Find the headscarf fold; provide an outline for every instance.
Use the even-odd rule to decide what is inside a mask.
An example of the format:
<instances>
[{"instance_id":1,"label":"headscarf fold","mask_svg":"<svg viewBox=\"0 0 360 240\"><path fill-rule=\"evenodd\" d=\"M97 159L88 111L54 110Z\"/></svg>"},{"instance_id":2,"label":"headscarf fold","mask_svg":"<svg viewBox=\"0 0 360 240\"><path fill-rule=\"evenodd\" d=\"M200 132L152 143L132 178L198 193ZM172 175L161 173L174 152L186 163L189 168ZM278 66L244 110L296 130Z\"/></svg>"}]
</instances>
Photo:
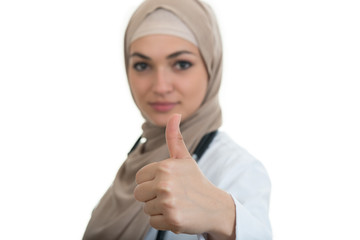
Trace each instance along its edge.
<instances>
[{"instance_id":1,"label":"headscarf fold","mask_svg":"<svg viewBox=\"0 0 360 240\"><path fill-rule=\"evenodd\" d=\"M221 126L222 120L218 97L222 72L222 46L220 34L215 17L210 7L201 1L197 0L145 0L134 13L130 20L125 34L124 45L124 50L126 70L128 70L129 53L132 36L140 25L149 14L160 8L170 11L180 19L191 31L195 37L202 57L205 63L209 78L206 95L199 109L191 116L181 123L180 127L186 146L191 154L204 135L217 129ZM132 240L143 239L149 229L149 218L143 211L143 204L135 200L133 193L136 186L135 177L138 170L150 163L163 160L169 158L165 137L165 128L154 125L147 118L142 126L143 136L147 142L138 146L130 154L119 170L114 181L93 211L84 235L83 239L88 240L98 239L107 240L121 239L126 240Z\"/></svg>"}]
</instances>

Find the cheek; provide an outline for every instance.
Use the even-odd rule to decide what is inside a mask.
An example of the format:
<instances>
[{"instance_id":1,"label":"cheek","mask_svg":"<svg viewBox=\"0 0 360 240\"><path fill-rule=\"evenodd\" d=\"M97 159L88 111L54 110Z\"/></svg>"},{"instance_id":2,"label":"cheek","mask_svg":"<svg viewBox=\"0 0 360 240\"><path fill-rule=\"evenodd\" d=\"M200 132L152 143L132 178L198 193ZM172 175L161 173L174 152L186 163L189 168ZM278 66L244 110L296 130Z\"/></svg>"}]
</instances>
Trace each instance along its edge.
<instances>
[{"instance_id":1,"label":"cheek","mask_svg":"<svg viewBox=\"0 0 360 240\"><path fill-rule=\"evenodd\" d=\"M207 89L207 86L208 82L207 77L202 74L197 74L187 82L186 87L184 86L183 92L186 93L186 98L193 103L193 107L199 107L202 103L205 97Z\"/></svg>"},{"instance_id":2,"label":"cheek","mask_svg":"<svg viewBox=\"0 0 360 240\"><path fill-rule=\"evenodd\" d=\"M201 105L203 102L206 94L207 88L207 79L203 79L205 80L200 80L202 81L198 84L195 94L194 92L196 99L196 100L198 103L198 105Z\"/></svg>"},{"instance_id":3,"label":"cheek","mask_svg":"<svg viewBox=\"0 0 360 240\"><path fill-rule=\"evenodd\" d=\"M208 77L207 73L201 70L202 71L199 71L196 77L196 81L194 80L196 83L195 87L193 88L195 92L195 96L200 103L202 103L205 97L207 91L208 83Z\"/></svg>"}]
</instances>

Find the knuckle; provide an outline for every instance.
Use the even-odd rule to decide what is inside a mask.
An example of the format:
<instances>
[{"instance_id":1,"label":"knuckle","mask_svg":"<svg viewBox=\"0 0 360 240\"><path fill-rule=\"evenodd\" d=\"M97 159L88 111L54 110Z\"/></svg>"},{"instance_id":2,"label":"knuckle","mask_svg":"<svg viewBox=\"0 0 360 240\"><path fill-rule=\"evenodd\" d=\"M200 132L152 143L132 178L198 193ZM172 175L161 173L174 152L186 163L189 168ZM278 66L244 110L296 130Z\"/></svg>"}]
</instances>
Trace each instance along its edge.
<instances>
[{"instance_id":1,"label":"knuckle","mask_svg":"<svg viewBox=\"0 0 360 240\"><path fill-rule=\"evenodd\" d=\"M170 174L174 167L174 163L173 162L168 160L164 160L164 161L159 162L158 169L159 172L165 174Z\"/></svg>"},{"instance_id":2,"label":"knuckle","mask_svg":"<svg viewBox=\"0 0 360 240\"><path fill-rule=\"evenodd\" d=\"M167 222L169 226L169 230L174 231L172 232L177 233L182 232L184 224L183 218L181 210L177 207L177 202L176 198L172 197L167 197L161 201L161 207L163 211L163 213L166 218L166 222Z\"/></svg>"},{"instance_id":3,"label":"knuckle","mask_svg":"<svg viewBox=\"0 0 360 240\"><path fill-rule=\"evenodd\" d=\"M173 188L172 183L169 181L160 181L157 185L157 186L156 190L158 194L163 195L167 195L171 193Z\"/></svg>"},{"instance_id":4,"label":"knuckle","mask_svg":"<svg viewBox=\"0 0 360 240\"><path fill-rule=\"evenodd\" d=\"M182 231L183 228L184 222L181 215L179 211L174 211L168 219L169 227L170 225L170 230L175 233L183 232Z\"/></svg>"},{"instance_id":5,"label":"knuckle","mask_svg":"<svg viewBox=\"0 0 360 240\"><path fill-rule=\"evenodd\" d=\"M176 139L177 141L182 142L184 141L182 134L177 134Z\"/></svg>"},{"instance_id":6,"label":"knuckle","mask_svg":"<svg viewBox=\"0 0 360 240\"><path fill-rule=\"evenodd\" d=\"M165 212L170 213L176 209L176 200L172 197L168 197L163 199L162 198L161 205Z\"/></svg>"}]
</instances>

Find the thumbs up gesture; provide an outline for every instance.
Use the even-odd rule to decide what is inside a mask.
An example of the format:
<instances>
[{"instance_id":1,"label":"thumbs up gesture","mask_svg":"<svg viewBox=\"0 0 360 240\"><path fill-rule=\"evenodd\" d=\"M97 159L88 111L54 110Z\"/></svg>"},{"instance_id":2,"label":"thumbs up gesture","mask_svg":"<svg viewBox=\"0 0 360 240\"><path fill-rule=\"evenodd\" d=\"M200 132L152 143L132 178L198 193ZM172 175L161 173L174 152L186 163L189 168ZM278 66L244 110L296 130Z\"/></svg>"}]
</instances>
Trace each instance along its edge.
<instances>
[{"instance_id":1,"label":"thumbs up gesture","mask_svg":"<svg viewBox=\"0 0 360 240\"><path fill-rule=\"evenodd\" d=\"M136 175L136 183L138 184L134 191L134 195L137 201L144 202L144 212L150 216L150 225L156 229L161 230L169 230L178 233L196 234L207 233L210 238L219 239L231 239L234 237L235 215L235 207L232 199L230 195L215 186L203 175L196 162L192 158L183 140L179 127L181 119L181 115L175 114L169 118L166 128L166 139L168 148L170 155L169 159L164 160L147 165L138 171Z\"/></svg>"}]
</instances>

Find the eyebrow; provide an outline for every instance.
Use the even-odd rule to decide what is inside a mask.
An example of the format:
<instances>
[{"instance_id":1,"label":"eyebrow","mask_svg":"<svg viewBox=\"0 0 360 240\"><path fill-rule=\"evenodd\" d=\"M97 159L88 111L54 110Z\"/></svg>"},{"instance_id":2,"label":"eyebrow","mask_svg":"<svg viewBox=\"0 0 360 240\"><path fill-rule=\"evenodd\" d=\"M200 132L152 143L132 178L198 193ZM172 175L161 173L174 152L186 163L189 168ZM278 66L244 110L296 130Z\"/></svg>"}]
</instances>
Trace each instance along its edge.
<instances>
[{"instance_id":1,"label":"eyebrow","mask_svg":"<svg viewBox=\"0 0 360 240\"><path fill-rule=\"evenodd\" d=\"M182 51L178 51L169 55L168 57L167 55L167 59L175 58L176 57L183 54L190 54L194 55L195 54L189 51L183 50Z\"/></svg>"},{"instance_id":2,"label":"eyebrow","mask_svg":"<svg viewBox=\"0 0 360 240\"><path fill-rule=\"evenodd\" d=\"M175 58L179 56L180 55L185 54L189 54L193 55L195 54L189 51L183 50L182 51L178 51L167 56L166 58L169 59ZM130 57L139 57L143 59L150 60L151 60L151 58L145 55L138 52L132 53Z\"/></svg>"},{"instance_id":3,"label":"eyebrow","mask_svg":"<svg viewBox=\"0 0 360 240\"><path fill-rule=\"evenodd\" d=\"M130 55L132 56L129 57L135 57L136 56L147 60L151 60L151 58L147 56L137 52L134 53Z\"/></svg>"}]
</instances>

